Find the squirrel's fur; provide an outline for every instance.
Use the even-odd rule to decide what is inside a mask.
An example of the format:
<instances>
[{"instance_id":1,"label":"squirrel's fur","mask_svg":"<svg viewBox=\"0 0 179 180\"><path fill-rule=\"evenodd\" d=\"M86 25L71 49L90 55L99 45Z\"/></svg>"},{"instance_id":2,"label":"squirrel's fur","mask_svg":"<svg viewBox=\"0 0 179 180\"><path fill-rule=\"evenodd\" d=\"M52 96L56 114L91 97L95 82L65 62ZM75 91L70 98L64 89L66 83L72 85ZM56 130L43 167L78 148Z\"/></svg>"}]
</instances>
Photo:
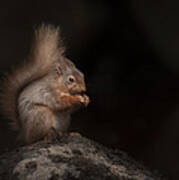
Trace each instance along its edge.
<instances>
[{"instance_id":1,"label":"squirrel's fur","mask_svg":"<svg viewBox=\"0 0 179 180\"><path fill-rule=\"evenodd\" d=\"M56 28L50 25L41 25L35 32L34 38L29 56L23 64L19 65L12 70L9 74L7 74L1 83L1 89L0 100L2 112L7 118L11 120L12 129L20 131L19 132L20 139L23 139L24 134L28 131L32 134L29 126L36 128L31 125L35 123L40 124L39 119L37 121L34 116L38 117L39 111L44 117L42 118L52 118L49 114L54 115L53 111L55 107L48 107L48 101L53 101L50 99L57 99L50 89L49 87L54 88L60 88L54 92L61 92L57 95L60 100L57 109L63 109L61 105L65 106L63 103L62 92L68 93L69 89L66 84L63 84L64 81L60 81L58 87L56 81L50 83L56 85L50 86L52 85L44 86L43 84L48 84L51 79L47 81L44 77L48 76L49 73L53 72L54 67L61 61L61 67L62 71L68 71L65 69L71 69L68 73L70 72L74 74L74 77L76 72L76 79L84 78L82 76L82 73L75 68L70 61L65 59L64 54L64 49L62 41L59 36L59 28ZM46 91L50 91L49 93L51 98L47 100L45 99L43 101L39 100L39 103L37 99L43 98L47 95L41 96L39 91L44 88ZM43 137L28 138L23 140L27 143L33 142ZM29 107L40 104L32 111L29 110ZM37 96L38 98L30 100L30 96ZM83 84L78 86L84 86L83 80L79 81ZM39 126L35 131L41 131ZM50 126L48 123L41 127ZM68 98L75 98L70 96L69 96L65 102L68 101ZM32 121L28 120L31 118L35 118ZM78 90L83 92L85 88L82 87L83 90ZM28 111L32 113L30 116L28 113ZM49 129L43 133L48 133ZM66 79L66 75L62 74L62 78L64 75ZM35 136L41 136L39 133ZM37 92L36 89L41 89ZM20 95L23 96L19 99ZM26 108L26 106L29 102L29 104ZM26 117L26 120L22 119ZM47 122L51 122L48 119ZM31 136L28 133L27 136ZM43 88L38 87L43 86ZM29 94L32 92L34 94ZM36 93L38 95L34 95ZM23 100L26 99L26 101ZM45 136L45 134L42 135Z\"/></svg>"},{"instance_id":2,"label":"squirrel's fur","mask_svg":"<svg viewBox=\"0 0 179 180\"><path fill-rule=\"evenodd\" d=\"M57 29L50 25L48 26L42 25L39 29L35 30L35 36L32 45L30 54L26 61L20 65L19 64L17 69L15 66L4 79L1 85L1 89L2 91L0 100L1 104L2 110L5 116L12 120L11 123L13 129L18 130L20 127L20 123L18 118L17 105L17 99L20 92L25 86L31 82L44 76L49 71L59 58L64 52L64 47L60 44L59 43L59 29Z\"/></svg>"}]
</instances>

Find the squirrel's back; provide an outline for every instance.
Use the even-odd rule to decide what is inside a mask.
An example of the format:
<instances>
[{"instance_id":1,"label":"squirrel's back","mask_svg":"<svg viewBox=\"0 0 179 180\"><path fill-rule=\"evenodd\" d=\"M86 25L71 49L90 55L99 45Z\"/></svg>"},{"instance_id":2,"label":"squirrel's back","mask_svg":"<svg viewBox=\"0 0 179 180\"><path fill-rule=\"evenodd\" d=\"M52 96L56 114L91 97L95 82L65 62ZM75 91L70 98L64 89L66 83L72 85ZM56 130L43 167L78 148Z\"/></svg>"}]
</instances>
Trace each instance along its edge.
<instances>
[{"instance_id":1,"label":"squirrel's back","mask_svg":"<svg viewBox=\"0 0 179 180\"><path fill-rule=\"evenodd\" d=\"M59 57L63 55L64 49L61 42L59 38L59 29L54 27L50 25L46 26L47 25L41 25L35 32L34 39L31 48L30 54L26 61L20 65L11 70L11 72L2 79L1 86L0 101L2 112L4 116L11 120L12 128L17 131L21 126L20 122L18 118L17 103L18 97L22 90L32 82L41 78L47 74L59 59Z\"/></svg>"}]
</instances>

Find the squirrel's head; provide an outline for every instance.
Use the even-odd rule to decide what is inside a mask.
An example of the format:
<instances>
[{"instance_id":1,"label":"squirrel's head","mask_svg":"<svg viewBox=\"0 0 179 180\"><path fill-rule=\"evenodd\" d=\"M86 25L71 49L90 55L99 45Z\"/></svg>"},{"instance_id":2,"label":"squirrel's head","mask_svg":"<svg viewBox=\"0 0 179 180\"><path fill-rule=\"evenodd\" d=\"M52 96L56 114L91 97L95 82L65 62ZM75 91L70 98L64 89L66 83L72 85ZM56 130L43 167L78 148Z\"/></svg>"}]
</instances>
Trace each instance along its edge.
<instances>
[{"instance_id":1,"label":"squirrel's head","mask_svg":"<svg viewBox=\"0 0 179 180\"><path fill-rule=\"evenodd\" d=\"M86 87L83 73L79 70L76 67L69 59L65 58L63 58L62 61L58 62L58 63L55 70L57 81L57 85L60 91L63 92L71 94L71 95L82 94L86 91Z\"/></svg>"}]
</instances>

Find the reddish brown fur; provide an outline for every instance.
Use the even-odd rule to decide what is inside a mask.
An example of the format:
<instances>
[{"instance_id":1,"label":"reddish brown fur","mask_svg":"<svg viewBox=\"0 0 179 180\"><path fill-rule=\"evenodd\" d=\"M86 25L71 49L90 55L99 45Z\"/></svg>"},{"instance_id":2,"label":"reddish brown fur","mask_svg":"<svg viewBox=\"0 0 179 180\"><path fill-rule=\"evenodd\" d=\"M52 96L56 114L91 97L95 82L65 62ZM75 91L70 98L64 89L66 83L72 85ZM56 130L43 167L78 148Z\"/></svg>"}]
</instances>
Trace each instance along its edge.
<instances>
[{"instance_id":1,"label":"reddish brown fur","mask_svg":"<svg viewBox=\"0 0 179 180\"><path fill-rule=\"evenodd\" d=\"M31 52L26 62L17 67L9 73L2 82L1 90L2 88L0 103L1 101L2 110L5 116L11 119L13 129L18 130L18 140L22 143L29 144L44 138L50 135L52 129L61 133L66 132L70 124L70 114L81 106L87 106L89 102L89 98L83 93L86 91L86 87L83 73L75 67L75 65L63 55L64 49L60 40L59 42L59 30L54 28L51 26L46 26L42 25L35 33L34 41L32 45Z\"/></svg>"}]
</instances>

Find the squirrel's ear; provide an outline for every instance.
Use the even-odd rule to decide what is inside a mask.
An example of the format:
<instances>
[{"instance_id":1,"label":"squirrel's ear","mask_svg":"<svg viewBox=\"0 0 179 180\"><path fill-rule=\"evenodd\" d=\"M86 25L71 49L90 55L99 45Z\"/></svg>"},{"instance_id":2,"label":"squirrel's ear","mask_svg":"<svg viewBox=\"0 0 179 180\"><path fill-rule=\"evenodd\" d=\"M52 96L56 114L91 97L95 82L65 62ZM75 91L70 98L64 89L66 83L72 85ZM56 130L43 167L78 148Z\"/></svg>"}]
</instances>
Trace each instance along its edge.
<instances>
[{"instance_id":1,"label":"squirrel's ear","mask_svg":"<svg viewBox=\"0 0 179 180\"><path fill-rule=\"evenodd\" d=\"M63 73L63 71L60 63L59 62L56 66L55 70L57 74L58 75L62 75Z\"/></svg>"}]
</instances>

